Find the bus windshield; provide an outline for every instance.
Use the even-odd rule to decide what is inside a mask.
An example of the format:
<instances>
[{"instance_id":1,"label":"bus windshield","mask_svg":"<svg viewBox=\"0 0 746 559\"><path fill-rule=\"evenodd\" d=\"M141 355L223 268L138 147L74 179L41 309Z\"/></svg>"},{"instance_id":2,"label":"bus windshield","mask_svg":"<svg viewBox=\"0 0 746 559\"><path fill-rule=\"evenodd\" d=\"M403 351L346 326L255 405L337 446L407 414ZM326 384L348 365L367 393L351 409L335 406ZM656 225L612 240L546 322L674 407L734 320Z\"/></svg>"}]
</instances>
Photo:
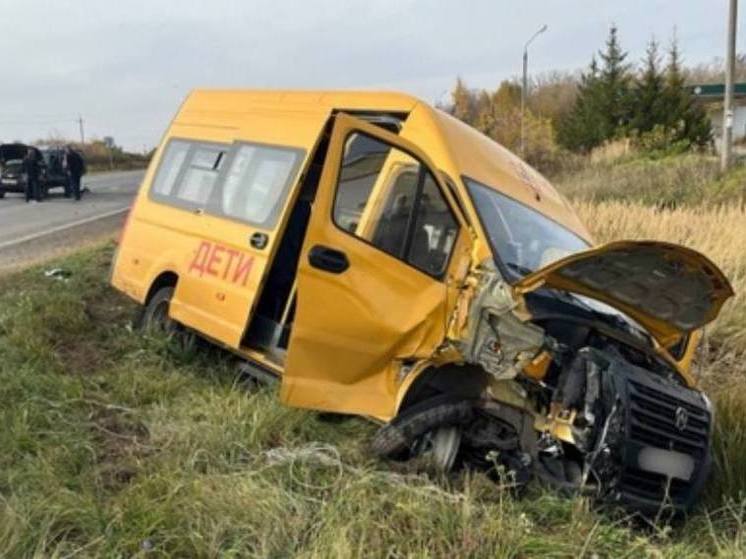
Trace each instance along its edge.
<instances>
[{"instance_id":1,"label":"bus windshield","mask_svg":"<svg viewBox=\"0 0 746 559\"><path fill-rule=\"evenodd\" d=\"M559 224L538 212L476 181L466 178L465 182L490 241L494 256L516 280L568 255L590 248L587 242Z\"/></svg>"}]
</instances>

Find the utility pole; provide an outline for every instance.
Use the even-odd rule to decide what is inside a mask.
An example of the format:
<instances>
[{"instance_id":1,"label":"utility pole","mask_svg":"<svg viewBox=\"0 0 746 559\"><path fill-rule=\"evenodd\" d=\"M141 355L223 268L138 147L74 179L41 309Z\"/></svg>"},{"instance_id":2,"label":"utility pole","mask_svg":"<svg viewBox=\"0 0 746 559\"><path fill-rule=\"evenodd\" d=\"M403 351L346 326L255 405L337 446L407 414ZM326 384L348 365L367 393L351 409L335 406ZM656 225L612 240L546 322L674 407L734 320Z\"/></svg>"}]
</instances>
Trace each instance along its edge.
<instances>
[{"instance_id":1,"label":"utility pole","mask_svg":"<svg viewBox=\"0 0 746 559\"><path fill-rule=\"evenodd\" d=\"M721 151L721 171L727 171L731 164L732 160L732 148L733 130L734 110L733 106L734 86L735 61L737 4L738 0L729 0L727 49L725 75L725 88L723 122L723 129Z\"/></svg>"},{"instance_id":2,"label":"utility pole","mask_svg":"<svg viewBox=\"0 0 746 559\"><path fill-rule=\"evenodd\" d=\"M525 108L527 96L528 82L527 74L528 68L528 47L536 37L547 30L548 26L545 24L533 34L529 40L525 43L523 51L523 71L522 78L521 101L521 128L520 147L521 157L525 156Z\"/></svg>"},{"instance_id":3,"label":"utility pole","mask_svg":"<svg viewBox=\"0 0 746 559\"><path fill-rule=\"evenodd\" d=\"M81 144L85 144L84 122L84 121L81 115L80 114L77 120L77 121L79 125L79 129L80 135Z\"/></svg>"},{"instance_id":4,"label":"utility pole","mask_svg":"<svg viewBox=\"0 0 746 559\"><path fill-rule=\"evenodd\" d=\"M110 136L107 136L103 138L104 145L108 148L109 158L110 170L114 171L113 150L115 143L114 138Z\"/></svg>"}]
</instances>

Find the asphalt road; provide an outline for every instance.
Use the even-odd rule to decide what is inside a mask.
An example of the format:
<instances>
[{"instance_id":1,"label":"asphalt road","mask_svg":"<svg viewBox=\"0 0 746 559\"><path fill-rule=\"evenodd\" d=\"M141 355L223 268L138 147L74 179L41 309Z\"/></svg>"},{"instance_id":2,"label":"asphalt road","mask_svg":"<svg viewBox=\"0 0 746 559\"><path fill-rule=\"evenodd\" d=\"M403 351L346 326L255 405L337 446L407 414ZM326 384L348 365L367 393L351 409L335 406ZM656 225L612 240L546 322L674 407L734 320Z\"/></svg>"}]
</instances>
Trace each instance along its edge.
<instances>
[{"instance_id":1,"label":"asphalt road","mask_svg":"<svg viewBox=\"0 0 746 559\"><path fill-rule=\"evenodd\" d=\"M83 187L88 189L79 202L64 198L61 188L53 190L49 198L40 203L26 203L22 194L7 193L4 199L0 199L0 270L17 267L24 264L41 260L113 234L122 224L126 211L130 207L145 171L128 171L99 174L83 177Z\"/></svg>"}]
</instances>

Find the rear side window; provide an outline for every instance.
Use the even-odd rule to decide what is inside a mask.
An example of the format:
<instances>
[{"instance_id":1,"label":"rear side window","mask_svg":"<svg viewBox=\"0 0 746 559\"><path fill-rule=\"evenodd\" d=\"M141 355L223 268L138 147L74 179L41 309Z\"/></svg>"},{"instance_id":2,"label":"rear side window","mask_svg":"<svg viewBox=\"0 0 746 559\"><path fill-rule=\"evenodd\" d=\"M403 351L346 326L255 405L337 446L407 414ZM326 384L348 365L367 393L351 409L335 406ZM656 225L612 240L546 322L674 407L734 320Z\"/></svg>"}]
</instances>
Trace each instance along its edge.
<instances>
[{"instance_id":1,"label":"rear side window","mask_svg":"<svg viewBox=\"0 0 746 559\"><path fill-rule=\"evenodd\" d=\"M445 272L459 229L458 223L431 173L418 159L390 145L360 133L354 133L347 140L338 182L333 215L335 223L344 230L368 242L377 248L432 276L439 277Z\"/></svg>"},{"instance_id":2,"label":"rear side window","mask_svg":"<svg viewBox=\"0 0 746 559\"><path fill-rule=\"evenodd\" d=\"M250 145L240 145L235 151L229 164L221 192L218 211L224 215L268 228L274 227L301 160L301 153L292 149Z\"/></svg>"},{"instance_id":3,"label":"rear side window","mask_svg":"<svg viewBox=\"0 0 746 559\"><path fill-rule=\"evenodd\" d=\"M175 140L169 143L162 158L158 171L151 190L152 194L165 197L172 196L176 181L183 167L183 165L190 147L188 142Z\"/></svg>"},{"instance_id":4,"label":"rear side window","mask_svg":"<svg viewBox=\"0 0 746 559\"><path fill-rule=\"evenodd\" d=\"M216 144L175 139L170 141L165 150L150 192L153 199L173 206L202 209L208 214L223 216L261 227L270 228L275 225L305 153L299 149L242 143L226 144Z\"/></svg>"},{"instance_id":5,"label":"rear side window","mask_svg":"<svg viewBox=\"0 0 746 559\"><path fill-rule=\"evenodd\" d=\"M178 198L187 202L203 205L207 202L215 187L226 152L226 147L221 147L205 145L196 145L193 149L184 174L179 183L177 193Z\"/></svg>"},{"instance_id":6,"label":"rear side window","mask_svg":"<svg viewBox=\"0 0 746 559\"><path fill-rule=\"evenodd\" d=\"M210 198L216 186L222 165L229 149L229 145L198 143L179 140L174 140L168 144L151 191L154 197L178 206L204 207Z\"/></svg>"}]
</instances>

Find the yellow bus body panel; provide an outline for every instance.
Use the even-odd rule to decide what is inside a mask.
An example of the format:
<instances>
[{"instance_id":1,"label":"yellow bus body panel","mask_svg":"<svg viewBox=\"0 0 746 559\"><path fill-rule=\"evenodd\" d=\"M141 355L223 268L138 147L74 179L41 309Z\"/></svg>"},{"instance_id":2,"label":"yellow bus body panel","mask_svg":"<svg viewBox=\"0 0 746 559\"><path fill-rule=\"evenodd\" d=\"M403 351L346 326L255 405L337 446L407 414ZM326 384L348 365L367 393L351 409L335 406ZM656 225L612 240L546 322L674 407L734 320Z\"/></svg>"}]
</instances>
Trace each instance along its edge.
<instances>
[{"instance_id":1,"label":"yellow bus body panel","mask_svg":"<svg viewBox=\"0 0 746 559\"><path fill-rule=\"evenodd\" d=\"M219 344L257 361L254 351L242 346L242 338L285 227L302 178L333 114L386 113L407 115L398 135L390 135L391 143L401 142L429 165L462 225L447 275L441 282L423 280L423 275L380 251L368 251L355 262L356 270L329 295L327 288L331 281L327 273L309 274L305 292L298 292L299 315L314 319L293 325L289 358L286 367L271 367L290 379L283 384L282 399L294 405L369 415L386 420L393 416L402 397L399 373L402 361L428 360L445 339L447 322L469 267L492 257L490 246L462 179L466 176L502 193L547 216L590 243L590 235L566 200L539 174L513 154L465 124L411 96L389 92L196 90L190 94L174 118L153 158L132 208L113 268L112 285L144 304L156 280L172 273L178 280L170 311L172 317ZM155 201L149 193L166 147L175 138L227 144L242 142L287 147L302 151L302 161L274 228L266 229L209 214L200 215ZM359 239L339 232L331 219L332 194L327 190L326 197L315 200L312 215L324 211L325 220L311 218L306 238L333 239L338 249L354 251ZM320 194L331 187L340 163L339 154L330 153L322 175ZM270 245L263 250L254 249L247 240L257 232L267 235ZM333 341L317 330L324 321L339 326ZM382 209L374 204L360 223L361 233ZM247 273L233 281L241 264ZM310 246L304 244L301 267ZM371 132L382 130L367 123Z\"/></svg>"}]
</instances>

